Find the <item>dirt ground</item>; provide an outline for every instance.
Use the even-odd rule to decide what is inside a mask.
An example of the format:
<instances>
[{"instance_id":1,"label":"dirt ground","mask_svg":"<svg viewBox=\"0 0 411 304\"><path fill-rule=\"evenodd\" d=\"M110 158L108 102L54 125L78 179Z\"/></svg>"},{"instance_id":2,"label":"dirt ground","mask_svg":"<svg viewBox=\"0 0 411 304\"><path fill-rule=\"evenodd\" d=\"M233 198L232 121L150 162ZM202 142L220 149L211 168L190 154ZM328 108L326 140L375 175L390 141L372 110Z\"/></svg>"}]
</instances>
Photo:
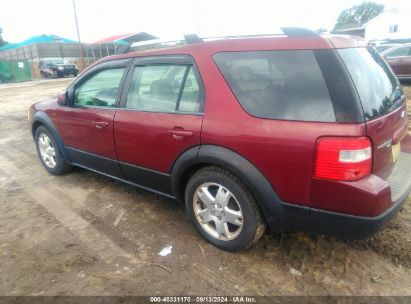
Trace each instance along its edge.
<instances>
[{"instance_id":1,"label":"dirt ground","mask_svg":"<svg viewBox=\"0 0 411 304\"><path fill-rule=\"evenodd\" d=\"M203 241L188 221L183 206L174 201L112 180L94 173L79 169L60 177L49 175L42 167L37 157L26 119L27 109L33 102L54 96L69 84L70 79L0 85L0 295L411 295L411 196L398 216L377 237L364 241L347 241L321 236L310 236L300 233L287 233L279 235L264 235L261 241L248 251L237 253L224 252ZM158 253L168 245L172 246L171 253L163 258ZM411 96L411 85L406 90Z\"/></svg>"}]
</instances>

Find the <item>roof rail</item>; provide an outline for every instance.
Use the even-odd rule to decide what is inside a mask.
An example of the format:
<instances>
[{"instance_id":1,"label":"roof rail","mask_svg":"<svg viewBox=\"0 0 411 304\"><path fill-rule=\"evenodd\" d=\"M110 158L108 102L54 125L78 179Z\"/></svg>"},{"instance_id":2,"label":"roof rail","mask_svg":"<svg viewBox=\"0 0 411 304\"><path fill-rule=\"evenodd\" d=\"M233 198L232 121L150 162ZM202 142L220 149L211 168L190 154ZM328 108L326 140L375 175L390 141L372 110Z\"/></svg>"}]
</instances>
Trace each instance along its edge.
<instances>
[{"instance_id":1,"label":"roof rail","mask_svg":"<svg viewBox=\"0 0 411 304\"><path fill-rule=\"evenodd\" d=\"M190 44L196 43L203 42L203 38L202 40L197 34L186 34L188 35L184 35L184 38L187 43Z\"/></svg>"},{"instance_id":2,"label":"roof rail","mask_svg":"<svg viewBox=\"0 0 411 304\"><path fill-rule=\"evenodd\" d=\"M319 36L317 33L311 30L305 28L295 27L282 27L281 30L289 37L306 37Z\"/></svg>"}]
</instances>

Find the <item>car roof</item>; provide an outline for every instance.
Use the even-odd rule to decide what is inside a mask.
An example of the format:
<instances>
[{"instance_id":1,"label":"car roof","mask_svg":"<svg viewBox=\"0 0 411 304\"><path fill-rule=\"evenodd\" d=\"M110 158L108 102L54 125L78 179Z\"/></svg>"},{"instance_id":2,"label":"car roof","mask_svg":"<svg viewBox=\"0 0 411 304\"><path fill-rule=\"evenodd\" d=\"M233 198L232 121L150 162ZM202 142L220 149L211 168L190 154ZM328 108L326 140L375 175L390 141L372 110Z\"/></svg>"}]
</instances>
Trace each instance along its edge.
<instances>
[{"instance_id":1,"label":"car roof","mask_svg":"<svg viewBox=\"0 0 411 304\"><path fill-rule=\"evenodd\" d=\"M96 62L96 64L103 62L119 59L165 55L181 55L202 56L206 55L210 56L218 52L241 51L258 51L281 50L298 50L321 49L346 48L357 47L363 47L367 46L364 40L358 37L342 35L328 35L289 37L285 35L278 35L276 36L240 37L209 40L195 43L172 47L141 51L137 51L124 54L114 55L105 57Z\"/></svg>"}]
</instances>

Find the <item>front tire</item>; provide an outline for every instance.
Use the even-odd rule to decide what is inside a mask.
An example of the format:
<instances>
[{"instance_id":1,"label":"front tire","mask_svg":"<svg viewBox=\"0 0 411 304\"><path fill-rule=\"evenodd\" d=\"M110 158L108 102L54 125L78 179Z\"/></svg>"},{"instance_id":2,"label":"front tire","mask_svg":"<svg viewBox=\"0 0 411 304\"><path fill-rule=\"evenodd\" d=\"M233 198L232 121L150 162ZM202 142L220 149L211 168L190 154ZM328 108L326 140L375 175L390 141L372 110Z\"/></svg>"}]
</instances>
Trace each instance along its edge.
<instances>
[{"instance_id":1,"label":"front tire","mask_svg":"<svg viewBox=\"0 0 411 304\"><path fill-rule=\"evenodd\" d=\"M35 141L38 155L43 166L49 173L56 175L60 175L70 171L72 167L66 162L62 156L61 152L58 147L55 140L51 134L48 129L43 126L39 126L36 130L35 135Z\"/></svg>"},{"instance_id":2,"label":"front tire","mask_svg":"<svg viewBox=\"0 0 411 304\"><path fill-rule=\"evenodd\" d=\"M185 193L185 201L188 214L193 224L202 237L212 244L227 251L235 251L248 248L261 237L265 230L266 226L254 197L242 182L238 178L227 171L218 167L205 167L194 174L190 179L187 185Z\"/></svg>"}]
</instances>

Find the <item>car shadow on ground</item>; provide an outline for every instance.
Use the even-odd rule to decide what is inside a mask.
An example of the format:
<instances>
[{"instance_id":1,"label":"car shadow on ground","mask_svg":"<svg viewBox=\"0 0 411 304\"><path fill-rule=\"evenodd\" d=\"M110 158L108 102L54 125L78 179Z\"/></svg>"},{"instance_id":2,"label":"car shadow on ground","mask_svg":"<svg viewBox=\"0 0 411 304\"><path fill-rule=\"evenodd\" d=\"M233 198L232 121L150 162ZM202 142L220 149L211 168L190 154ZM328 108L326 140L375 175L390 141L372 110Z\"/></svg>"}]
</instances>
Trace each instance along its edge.
<instances>
[{"instance_id":1,"label":"car shadow on ground","mask_svg":"<svg viewBox=\"0 0 411 304\"><path fill-rule=\"evenodd\" d=\"M401 211L380 233L366 240L347 240L324 235L313 235L297 232L288 232L277 234L266 232L258 242L251 248L240 253L266 259L275 256L296 269L304 269L308 264L309 269L316 264L320 265L325 257L329 259L332 255L343 264L349 251L353 249L360 252L371 251L390 260L397 266L411 267L411 242L408 238L408 233L411 228L411 213L409 209L410 197ZM103 185L109 183L111 191L127 193L128 197L125 201L135 202L136 206L132 207L151 215L158 214L152 219L167 228L169 232L173 231L183 238L185 233L189 233L192 239L203 242L189 222L188 216L186 216L184 205L172 199L166 198L142 189L121 183L100 175L76 167L74 175L91 175L97 183ZM178 223L168 225L166 221L175 218L180 219Z\"/></svg>"}]
</instances>

